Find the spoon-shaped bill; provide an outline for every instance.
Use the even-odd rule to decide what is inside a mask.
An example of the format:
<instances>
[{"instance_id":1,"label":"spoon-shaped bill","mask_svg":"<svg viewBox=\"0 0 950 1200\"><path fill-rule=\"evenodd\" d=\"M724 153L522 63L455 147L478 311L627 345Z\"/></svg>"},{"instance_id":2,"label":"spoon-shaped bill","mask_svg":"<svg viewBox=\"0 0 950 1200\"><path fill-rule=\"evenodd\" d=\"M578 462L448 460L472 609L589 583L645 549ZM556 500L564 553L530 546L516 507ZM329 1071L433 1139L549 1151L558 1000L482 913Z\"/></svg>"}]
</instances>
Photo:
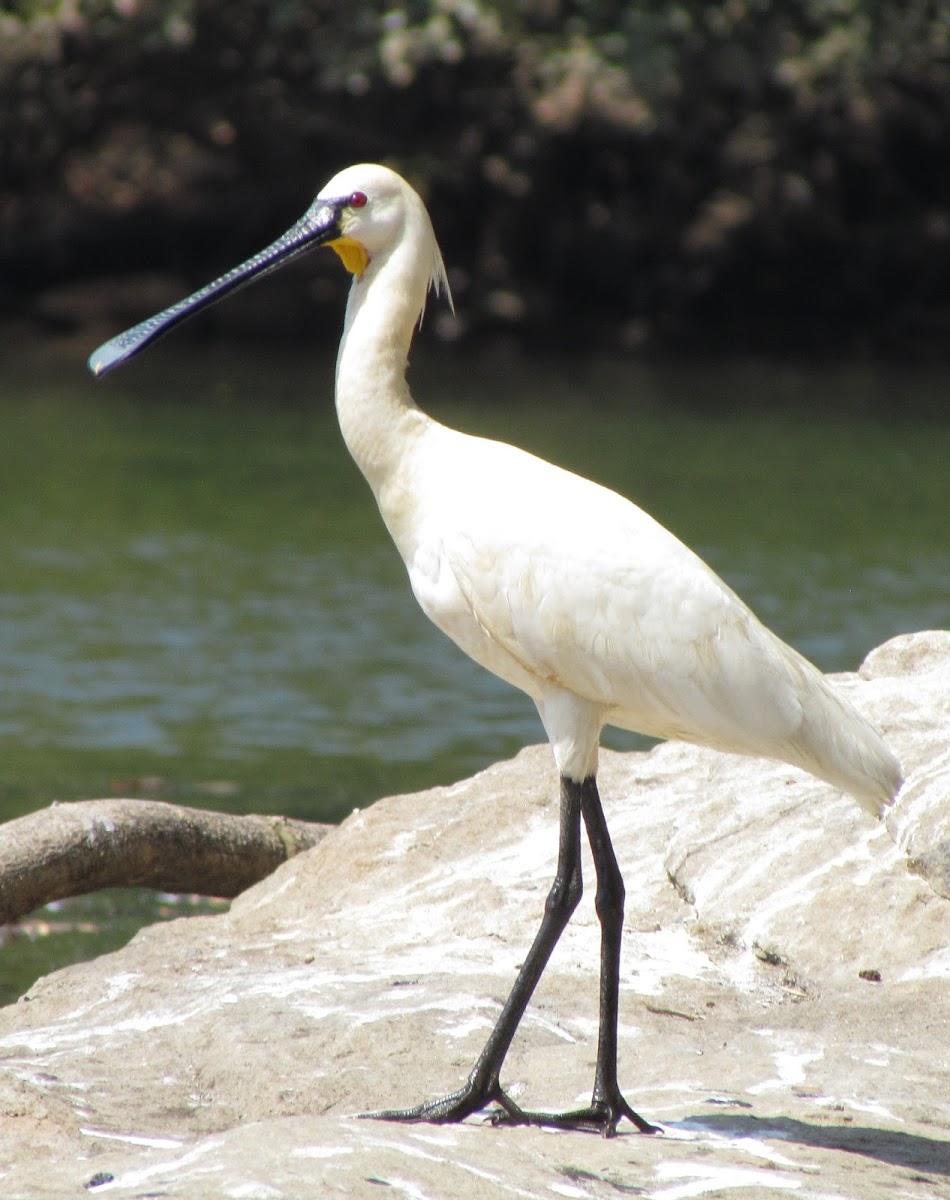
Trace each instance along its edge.
<instances>
[{"instance_id":1,"label":"spoon-shaped bill","mask_svg":"<svg viewBox=\"0 0 950 1200\"><path fill-rule=\"evenodd\" d=\"M302 218L271 245L191 295L118 335L95 350L88 360L88 366L94 375L101 376L133 357L184 320L253 281L273 271L311 249L339 237L338 221L339 209L333 202L318 199Z\"/></svg>"}]
</instances>

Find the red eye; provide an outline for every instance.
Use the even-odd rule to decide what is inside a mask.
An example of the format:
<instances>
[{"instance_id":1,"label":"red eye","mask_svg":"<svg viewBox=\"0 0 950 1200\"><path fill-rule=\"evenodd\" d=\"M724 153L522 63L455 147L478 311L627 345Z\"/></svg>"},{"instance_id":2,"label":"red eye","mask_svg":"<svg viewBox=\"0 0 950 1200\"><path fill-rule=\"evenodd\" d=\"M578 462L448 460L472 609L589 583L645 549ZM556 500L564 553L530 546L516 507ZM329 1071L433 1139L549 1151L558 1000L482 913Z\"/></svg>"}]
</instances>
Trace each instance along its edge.
<instances>
[{"instance_id":1,"label":"red eye","mask_svg":"<svg viewBox=\"0 0 950 1200\"><path fill-rule=\"evenodd\" d=\"M348 200L348 206L351 208L358 209L364 207L367 203L367 196L362 192L356 191L351 194Z\"/></svg>"}]
</instances>

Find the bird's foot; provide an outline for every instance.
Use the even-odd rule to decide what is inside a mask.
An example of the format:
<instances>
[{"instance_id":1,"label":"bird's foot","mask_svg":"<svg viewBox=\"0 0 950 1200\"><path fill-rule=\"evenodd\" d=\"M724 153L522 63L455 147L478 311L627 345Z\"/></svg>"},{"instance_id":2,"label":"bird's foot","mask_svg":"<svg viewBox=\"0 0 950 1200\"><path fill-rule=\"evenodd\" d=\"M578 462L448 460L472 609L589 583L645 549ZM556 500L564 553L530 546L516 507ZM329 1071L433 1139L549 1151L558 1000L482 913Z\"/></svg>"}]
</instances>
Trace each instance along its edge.
<instances>
[{"instance_id":1,"label":"bird's foot","mask_svg":"<svg viewBox=\"0 0 950 1200\"><path fill-rule=\"evenodd\" d=\"M594 1099L588 1107L561 1113L531 1112L523 1111L506 1097L507 1102L491 1118L494 1125L518 1125L522 1124L599 1133L605 1137L613 1137L616 1133L618 1124L624 1117L631 1121L642 1134L660 1133L659 1127L652 1125L634 1111L619 1092L612 1099Z\"/></svg>"},{"instance_id":2,"label":"bird's foot","mask_svg":"<svg viewBox=\"0 0 950 1200\"><path fill-rule=\"evenodd\" d=\"M520 1112L497 1082L487 1087L474 1085L470 1080L464 1087L452 1094L405 1109L384 1110L360 1114L361 1119L373 1119L400 1122L425 1122L439 1124L458 1123L493 1103L498 1104L503 1112Z\"/></svg>"},{"instance_id":3,"label":"bird's foot","mask_svg":"<svg viewBox=\"0 0 950 1200\"><path fill-rule=\"evenodd\" d=\"M605 1137L614 1137L620 1121L625 1118L631 1121L641 1133L650 1134L660 1132L659 1128L651 1124L634 1111L619 1092L611 1100L595 1099L585 1108L562 1113L532 1112L521 1109L497 1083L487 1089L476 1088L469 1082L460 1090L447 1096L406 1109L386 1110L360 1114L361 1118L411 1123L420 1122L443 1124L459 1122L492 1104L498 1105L487 1117L493 1125L526 1125L595 1132Z\"/></svg>"}]
</instances>

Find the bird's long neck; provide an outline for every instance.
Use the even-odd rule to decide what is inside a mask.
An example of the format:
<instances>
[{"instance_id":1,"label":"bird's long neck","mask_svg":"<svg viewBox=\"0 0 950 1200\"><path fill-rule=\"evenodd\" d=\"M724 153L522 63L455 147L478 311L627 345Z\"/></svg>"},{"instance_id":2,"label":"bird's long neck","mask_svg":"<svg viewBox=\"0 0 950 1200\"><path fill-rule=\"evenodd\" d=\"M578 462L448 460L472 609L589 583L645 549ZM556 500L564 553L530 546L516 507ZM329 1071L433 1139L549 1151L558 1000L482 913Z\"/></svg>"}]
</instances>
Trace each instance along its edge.
<instances>
[{"instance_id":1,"label":"bird's long neck","mask_svg":"<svg viewBox=\"0 0 950 1200\"><path fill-rule=\"evenodd\" d=\"M372 487L377 499L424 418L413 402L405 377L410 341L425 300L429 277L419 263L424 260L408 238L387 255L372 261L361 277L355 278L350 292L336 370L336 404L341 430L349 451Z\"/></svg>"}]
</instances>

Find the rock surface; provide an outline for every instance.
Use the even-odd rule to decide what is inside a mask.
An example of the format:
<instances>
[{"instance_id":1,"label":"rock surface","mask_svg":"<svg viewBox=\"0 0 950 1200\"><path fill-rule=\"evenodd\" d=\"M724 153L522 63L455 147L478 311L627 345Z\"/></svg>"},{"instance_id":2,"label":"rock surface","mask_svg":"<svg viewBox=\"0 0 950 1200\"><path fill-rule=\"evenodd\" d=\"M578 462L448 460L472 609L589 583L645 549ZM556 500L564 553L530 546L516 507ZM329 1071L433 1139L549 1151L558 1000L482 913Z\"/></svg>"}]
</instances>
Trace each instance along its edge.
<instances>
[{"instance_id":1,"label":"rock surface","mask_svg":"<svg viewBox=\"0 0 950 1200\"><path fill-rule=\"evenodd\" d=\"M841 686L901 756L909 780L885 824L875 824L848 798L792 768L667 743L646 754L603 754L599 784L628 891L621 1001L620 1074L629 1102L665 1132L648 1138L623 1125L616 1139L534 1129L499 1129L473 1118L460 1127L407 1126L353 1119L360 1111L433 1097L460 1085L484 1040L535 930L555 865L557 786L549 751L538 746L455 786L381 800L237 899L228 913L148 928L118 953L54 973L0 1014L0 1194L5 1196L322 1197L653 1197L660 1200L715 1194L861 1198L950 1196L950 632L903 636L875 651ZM596 1044L598 929L589 890L550 964L508 1057L504 1081L527 1107L570 1107L589 1095Z\"/></svg>"}]
</instances>

